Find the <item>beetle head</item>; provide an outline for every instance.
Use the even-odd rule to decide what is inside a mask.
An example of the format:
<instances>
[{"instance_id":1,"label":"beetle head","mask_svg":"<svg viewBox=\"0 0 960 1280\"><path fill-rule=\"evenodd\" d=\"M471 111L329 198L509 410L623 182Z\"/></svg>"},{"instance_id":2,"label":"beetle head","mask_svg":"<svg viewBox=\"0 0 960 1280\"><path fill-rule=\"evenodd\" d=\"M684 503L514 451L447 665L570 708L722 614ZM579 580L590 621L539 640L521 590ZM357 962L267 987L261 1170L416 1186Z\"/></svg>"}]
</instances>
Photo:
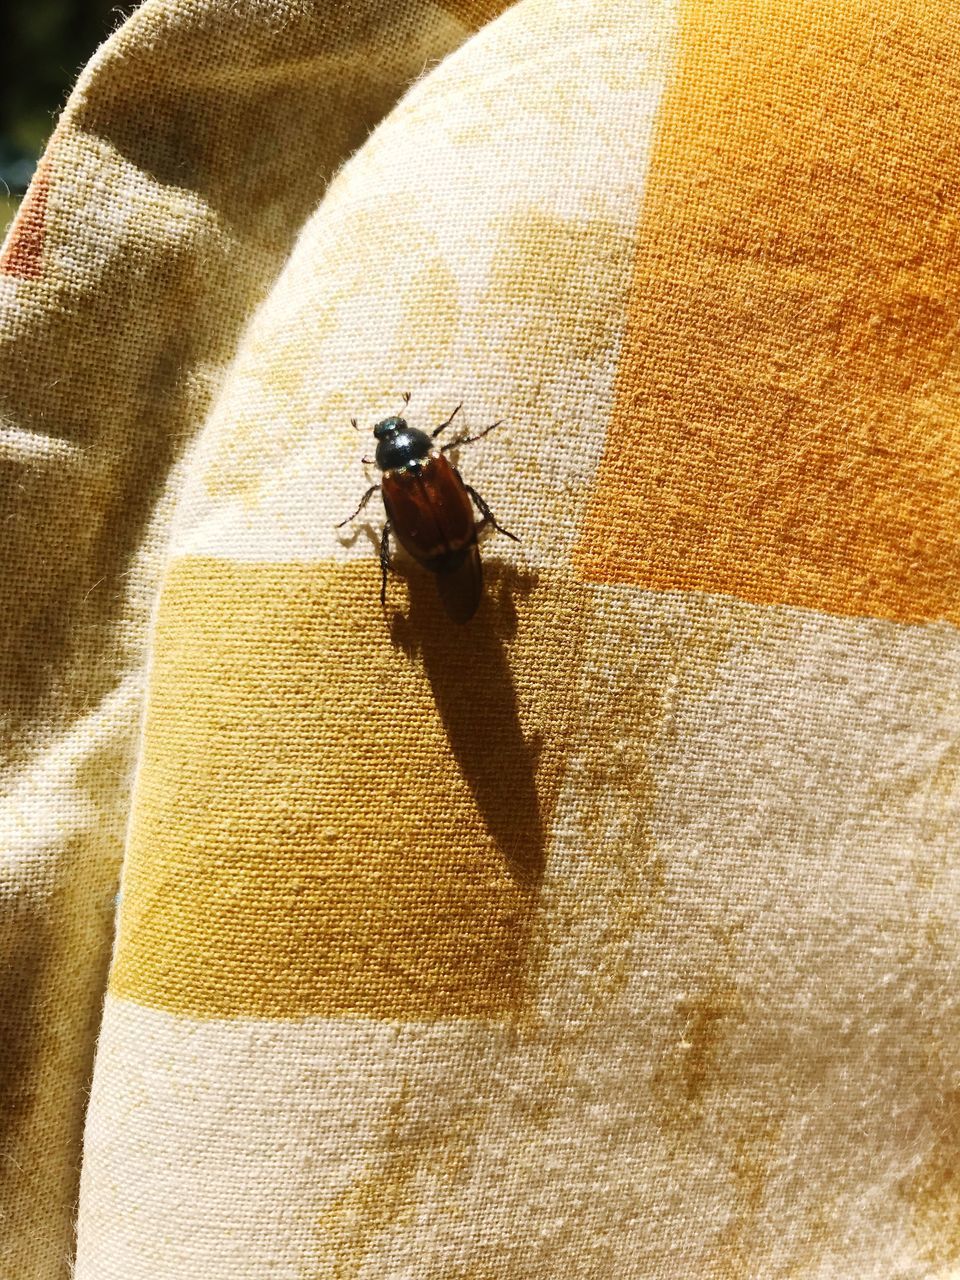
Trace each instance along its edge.
<instances>
[{"instance_id":1,"label":"beetle head","mask_svg":"<svg viewBox=\"0 0 960 1280\"><path fill-rule=\"evenodd\" d=\"M402 417L392 416L381 421L376 424L373 429L374 436L379 440L383 440L388 439L400 432L406 431L407 427L407 423Z\"/></svg>"},{"instance_id":2,"label":"beetle head","mask_svg":"<svg viewBox=\"0 0 960 1280\"><path fill-rule=\"evenodd\" d=\"M432 438L420 430L410 427L402 417L390 417L376 424L372 432L378 441L375 456L377 466L383 471L409 467L421 463L430 453L432 446Z\"/></svg>"}]
</instances>

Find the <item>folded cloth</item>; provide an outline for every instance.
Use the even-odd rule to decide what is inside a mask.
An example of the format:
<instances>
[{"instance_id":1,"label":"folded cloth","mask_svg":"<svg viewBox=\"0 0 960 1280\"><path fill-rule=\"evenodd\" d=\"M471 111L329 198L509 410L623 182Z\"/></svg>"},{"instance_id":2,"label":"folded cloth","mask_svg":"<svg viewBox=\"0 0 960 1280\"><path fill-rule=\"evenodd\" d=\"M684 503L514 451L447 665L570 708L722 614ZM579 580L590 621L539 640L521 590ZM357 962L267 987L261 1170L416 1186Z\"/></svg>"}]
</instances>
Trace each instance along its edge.
<instances>
[{"instance_id":1,"label":"folded cloth","mask_svg":"<svg viewBox=\"0 0 960 1280\"><path fill-rule=\"evenodd\" d=\"M147 0L96 55L69 101L0 258L3 517L2 687L7 752L0 893L0 1277L40 1280L71 1274L79 1280L526 1280L721 1277L946 1280L960 1268L960 802L960 410L955 334L960 318L960 19L944 0L522 0L510 7L482 0ZM462 405L436 446L500 427L445 454L519 543L481 527L485 596L470 622L450 617L449 584L396 550L380 607L381 495L338 530L376 479L374 424L395 414L430 433Z\"/></svg>"}]
</instances>

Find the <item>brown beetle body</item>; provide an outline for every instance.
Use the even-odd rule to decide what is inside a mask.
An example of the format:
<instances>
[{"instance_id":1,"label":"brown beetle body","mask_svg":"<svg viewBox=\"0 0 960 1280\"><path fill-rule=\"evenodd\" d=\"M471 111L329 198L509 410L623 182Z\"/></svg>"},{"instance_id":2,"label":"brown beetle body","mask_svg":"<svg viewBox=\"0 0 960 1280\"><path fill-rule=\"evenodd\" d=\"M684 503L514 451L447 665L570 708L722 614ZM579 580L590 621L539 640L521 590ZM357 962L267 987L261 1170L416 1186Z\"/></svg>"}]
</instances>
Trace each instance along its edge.
<instances>
[{"instance_id":1,"label":"brown beetle body","mask_svg":"<svg viewBox=\"0 0 960 1280\"><path fill-rule=\"evenodd\" d=\"M439 451L434 451L421 462L385 472L380 482L386 514L400 543L411 556L432 573L450 572L458 568L476 541L476 520L471 499L458 472Z\"/></svg>"},{"instance_id":2,"label":"brown beetle body","mask_svg":"<svg viewBox=\"0 0 960 1280\"><path fill-rule=\"evenodd\" d=\"M360 513L374 492L381 492L387 519L380 542L381 582L381 604L385 604L388 572L391 566L389 540L391 531L414 560L434 574L457 580L457 592L441 591L441 598L449 615L457 622L466 622L476 610L482 594L482 576L477 534L489 524L515 541L516 536L500 526L479 494L465 482L444 455L447 451L475 441L500 424L496 422L473 437L462 437L438 448L433 440L450 424L460 407L430 435L411 426L400 416L382 420L372 430L378 442L374 461L381 472L381 484L369 486L355 512L337 527L342 527ZM475 518L474 505L480 512L481 520Z\"/></svg>"}]
</instances>

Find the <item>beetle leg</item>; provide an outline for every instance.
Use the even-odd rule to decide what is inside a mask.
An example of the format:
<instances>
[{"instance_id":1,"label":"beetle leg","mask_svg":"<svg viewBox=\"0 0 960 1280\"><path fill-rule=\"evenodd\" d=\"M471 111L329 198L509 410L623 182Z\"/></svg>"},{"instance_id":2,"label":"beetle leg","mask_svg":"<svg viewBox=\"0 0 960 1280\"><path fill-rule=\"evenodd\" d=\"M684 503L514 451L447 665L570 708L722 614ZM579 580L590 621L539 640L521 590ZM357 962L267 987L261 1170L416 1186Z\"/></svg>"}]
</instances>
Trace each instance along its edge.
<instances>
[{"instance_id":1,"label":"beetle leg","mask_svg":"<svg viewBox=\"0 0 960 1280\"><path fill-rule=\"evenodd\" d=\"M381 604L384 608L386 604L386 594L388 574L391 566L391 558L389 541L391 529L390 521L386 521L381 535L380 548L381 584L380 598Z\"/></svg>"},{"instance_id":2,"label":"beetle leg","mask_svg":"<svg viewBox=\"0 0 960 1280\"><path fill-rule=\"evenodd\" d=\"M372 485L366 492L361 499L355 511L343 521L337 524L335 528L341 528L354 519L364 508L374 492L379 491L380 485Z\"/></svg>"},{"instance_id":3,"label":"beetle leg","mask_svg":"<svg viewBox=\"0 0 960 1280\"><path fill-rule=\"evenodd\" d=\"M441 447L441 451L444 452L473 443L481 439L497 427L501 425L503 420L499 420L485 428L473 436L461 437L456 439Z\"/></svg>"},{"instance_id":4,"label":"beetle leg","mask_svg":"<svg viewBox=\"0 0 960 1280\"><path fill-rule=\"evenodd\" d=\"M432 437L434 438L450 425L457 413L462 408L462 400L456 407L448 419L437 427L432 433Z\"/></svg>"},{"instance_id":5,"label":"beetle leg","mask_svg":"<svg viewBox=\"0 0 960 1280\"><path fill-rule=\"evenodd\" d=\"M482 514L481 528L489 523L498 531L516 542L520 541L519 537L506 529L498 523L484 499L470 485L465 485L466 491Z\"/></svg>"}]
</instances>

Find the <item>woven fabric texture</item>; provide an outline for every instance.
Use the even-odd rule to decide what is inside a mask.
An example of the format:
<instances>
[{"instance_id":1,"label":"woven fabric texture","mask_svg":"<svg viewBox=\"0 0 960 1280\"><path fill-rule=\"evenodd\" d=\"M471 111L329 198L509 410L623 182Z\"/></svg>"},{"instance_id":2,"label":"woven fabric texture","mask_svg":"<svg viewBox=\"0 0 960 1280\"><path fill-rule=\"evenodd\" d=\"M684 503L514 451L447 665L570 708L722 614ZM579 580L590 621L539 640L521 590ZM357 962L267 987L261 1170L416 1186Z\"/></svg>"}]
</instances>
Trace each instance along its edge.
<instances>
[{"instance_id":1,"label":"woven fabric texture","mask_svg":"<svg viewBox=\"0 0 960 1280\"><path fill-rule=\"evenodd\" d=\"M236 0L146 0L82 74L0 257L0 469L4 483L0 670L6 767L0 822L0 1277L27 1280L947 1280L960 1274L960 371L960 15L936 0ZM484 532L485 596L472 622L451 622L432 576L400 554L379 606L380 497L338 532L371 481L372 424L397 411L430 431L459 404L463 431L503 426L453 456L518 543Z\"/></svg>"}]
</instances>

